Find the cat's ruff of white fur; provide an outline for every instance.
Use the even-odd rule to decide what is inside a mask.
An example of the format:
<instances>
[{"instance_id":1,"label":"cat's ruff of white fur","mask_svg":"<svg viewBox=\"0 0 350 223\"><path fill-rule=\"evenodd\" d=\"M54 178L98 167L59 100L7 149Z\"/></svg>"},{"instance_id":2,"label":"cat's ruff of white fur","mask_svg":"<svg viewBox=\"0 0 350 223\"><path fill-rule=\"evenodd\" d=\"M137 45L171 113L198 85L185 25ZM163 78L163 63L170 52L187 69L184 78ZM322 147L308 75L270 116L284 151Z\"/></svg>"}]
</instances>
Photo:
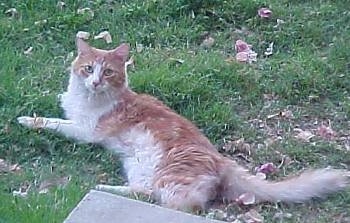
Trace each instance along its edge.
<instances>
[{"instance_id":1,"label":"cat's ruff of white fur","mask_svg":"<svg viewBox=\"0 0 350 223\"><path fill-rule=\"evenodd\" d=\"M60 98L62 107L68 120L53 118L42 118L44 125L36 127L52 129L68 137L72 137L83 142L95 143L99 143L116 153L120 154L123 160L124 169L126 173L130 187L134 190L145 191L151 191L152 187L153 178L155 174L155 168L159 163L162 155L160 145L156 143L152 135L149 131L143 129L136 126L122 133L116 137L107 137L96 134L95 129L98 121L101 116L109 112L118 105L118 100L105 93L94 94L88 88L86 80L78 75L71 73L68 88L66 92L64 92ZM34 118L30 117L19 117L18 121L22 124L32 128L35 127L34 122Z\"/></svg>"}]
</instances>

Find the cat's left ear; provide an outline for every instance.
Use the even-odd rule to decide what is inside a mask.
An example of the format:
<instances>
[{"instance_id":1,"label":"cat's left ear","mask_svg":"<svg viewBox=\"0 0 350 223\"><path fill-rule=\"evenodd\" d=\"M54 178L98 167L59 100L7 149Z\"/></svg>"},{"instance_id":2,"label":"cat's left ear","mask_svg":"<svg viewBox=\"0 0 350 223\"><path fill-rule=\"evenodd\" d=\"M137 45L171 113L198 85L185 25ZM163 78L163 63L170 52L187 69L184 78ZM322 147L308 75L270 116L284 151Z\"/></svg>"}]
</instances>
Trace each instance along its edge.
<instances>
[{"instance_id":1,"label":"cat's left ear","mask_svg":"<svg viewBox=\"0 0 350 223\"><path fill-rule=\"evenodd\" d=\"M129 45L125 43L122 44L113 50L112 51L111 53L115 56L121 59L122 59L123 62L126 62L128 58L129 54Z\"/></svg>"},{"instance_id":2,"label":"cat's left ear","mask_svg":"<svg viewBox=\"0 0 350 223\"><path fill-rule=\"evenodd\" d=\"M87 54L91 52L92 47L86 42L80 38L76 38L76 46L79 54Z\"/></svg>"}]
</instances>

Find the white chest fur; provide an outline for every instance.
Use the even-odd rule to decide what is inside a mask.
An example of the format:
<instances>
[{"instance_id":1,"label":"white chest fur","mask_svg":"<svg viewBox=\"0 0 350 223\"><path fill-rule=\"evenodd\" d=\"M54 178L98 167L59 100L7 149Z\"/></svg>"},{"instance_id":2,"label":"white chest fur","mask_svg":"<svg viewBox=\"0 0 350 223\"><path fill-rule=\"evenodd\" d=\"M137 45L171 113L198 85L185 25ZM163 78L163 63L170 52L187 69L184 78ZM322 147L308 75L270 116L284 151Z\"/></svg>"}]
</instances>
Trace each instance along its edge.
<instances>
[{"instance_id":1,"label":"white chest fur","mask_svg":"<svg viewBox=\"0 0 350 223\"><path fill-rule=\"evenodd\" d=\"M81 137L84 141L93 142L99 140L94 140L94 132L98 119L104 114L112 110L116 103L110 103L117 100L112 100L109 95L104 93L95 95L87 90L84 83L79 76L71 74L67 91L62 94L61 99L61 107L64 109L66 118L73 121L77 125L81 127Z\"/></svg>"}]
</instances>

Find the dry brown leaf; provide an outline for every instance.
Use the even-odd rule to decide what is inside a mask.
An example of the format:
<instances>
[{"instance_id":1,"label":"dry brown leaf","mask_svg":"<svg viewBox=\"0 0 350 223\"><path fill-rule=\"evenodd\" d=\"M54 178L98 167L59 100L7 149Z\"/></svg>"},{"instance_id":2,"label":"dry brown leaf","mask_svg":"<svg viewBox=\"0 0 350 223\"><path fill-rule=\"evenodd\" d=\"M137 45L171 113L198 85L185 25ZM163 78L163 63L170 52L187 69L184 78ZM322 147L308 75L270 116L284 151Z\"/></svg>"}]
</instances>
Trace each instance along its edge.
<instances>
[{"instance_id":1,"label":"dry brown leaf","mask_svg":"<svg viewBox=\"0 0 350 223\"><path fill-rule=\"evenodd\" d=\"M273 163L269 162L271 163L266 163L262 165L261 166L256 168L256 172L260 173L259 172L266 174L268 174L275 173L277 170L277 168Z\"/></svg>"},{"instance_id":2,"label":"dry brown leaf","mask_svg":"<svg viewBox=\"0 0 350 223\"><path fill-rule=\"evenodd\" d=\"M330 140L334 139L337 135L337 133L330 127L332 126L327 126L323 124L317 128L317 135L321 136L324 139Z\"/></svg>"},{"instance_id":3,"label":"dry brown leaf","mask_svg":"<svg viewBox=\"0 0 350 223\"><path fill-rule=\"evenodd\" d=\"M201 46L205 48L210 48L214 45L215 41L215 39L213 37L209 36L208 36L202 41Z\"/></svg>"},{"instance_id":4,"label":"dry brown leaf","mask_svg":"<svg viewBox=\"0 0 350 223\"><path fill-rule=\"evenodd\" d=\"M309 142L311 138L313 138L315 135L311 132L307 130L303 130L298 128L296 128L293 130L297 132L297 135L296 133L295 138L299 139L305 142Z\"/></svg>"},{"instance_id":5,"label":"dry brown leaf","mask_svg":"<svg viewBox=\"0 0 350 223\"><path fill-rule=\"evenodd\" d=\"M243 213L242 220L246 223L262 223L264 220L263 216L260 215L256 210L252 209L251 210L247 212L244 215Z\"/></svg>"},{"instance_id":6,"label":"dry brown leaf","mask_svg":"<svg viewBox=\"0 0 350 223\"><path fill-rule=\"evenodd\" d=\"M71 176L66 176L64 177L49 179L42 181L39 187L39 194L44 194L48 192L50 188L55 187L62 187L66 186L69 182L71 178L69 177Z\"/></svg>"},{"instance_id":7,"label":"dry brown leaf","mask_svg":"<svg viewBox=\"0 0 350 223\"><path fill-rule=\"evenodd\" d=\"M0 173L5 172L5 173L8 172L15 172L21 170L20 166L18 165L20 164L11 164L3 159L0 159Z\"/></svg>"},{"instance_id":8,"label":"dry brown leaf","mask_svg":"<svg viewBox=\"0 0 350 223\"><path fill-rule=\"evenodd\" d=\"M243 193L245 194L241 194L236 200L236 201L238 204L249 205L254 204L256 200L255 197L256 196L252 193Z\"/></svg>"},{"instance_id":9,"label":"dry brown leaf","mask_svg":"<svg viewBox=\"0 0 350 223\"><path fill-rule=\"evenodd\" d=\"M82 31L78 31L76 35L76 38L85 39L85 40L89 39L90 35L90 33L88 32Z\"/></svg>"},{"instance_id":10,"label":"dry brown leaf","mask_svg":"<svg viewBox=\"0 0 350 223\"><path fill-rule=\"evenodd\" d=\"M112 43L112 38L109 32L107 31L102 31L104 32L100 32L98 35L94 36L94 39L103 39L108 43Z\"/></svg>"}]
</instances>

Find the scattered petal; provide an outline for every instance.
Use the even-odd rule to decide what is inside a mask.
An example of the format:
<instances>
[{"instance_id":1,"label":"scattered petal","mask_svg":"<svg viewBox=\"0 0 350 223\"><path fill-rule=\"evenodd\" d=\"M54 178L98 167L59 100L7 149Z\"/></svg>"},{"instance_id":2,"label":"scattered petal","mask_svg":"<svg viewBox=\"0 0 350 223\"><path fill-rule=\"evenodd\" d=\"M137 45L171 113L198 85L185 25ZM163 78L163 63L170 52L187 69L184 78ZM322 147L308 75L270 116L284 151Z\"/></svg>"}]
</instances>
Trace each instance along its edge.
<instances>
[{"instance_id":1,"label":"scattered petal","mask_svg":"<svg viewBox=\"0 0 350 223\"><path fill-rule=\"evenodd\" d=\"M302 140L302 141L309 142L311 138L313 138L315 135L309 131L308 130L304 130L297 128L296 128L293 130L297 132L297 135L295 135L295 138Z\"/></svg>"},{"instance_id":2,"label":"scattered petal","mask_svg":"<svg viewBox=\"0 0 350 223\"><path fill-rule=\"evenodd\" d=\"M266 8L260 8L258 11L258 15L262 18L270 18L272 15L272 11L270 9Z\"/></svg>"},{"instance_id":3,"label":"scattered petal","mask_svg":"<svg viewBox=\"0 0 350 223\"><path fill-rule=\"evenodd\" d=\"M277 171L277 168L273 163L269 162L271 163L266 163L257 168L256 169L257 172L260 172L265 174L269 174L273 173Z\"/></svg>"},{"instance_id":4,"label":"scattered petal","mask_svg":"<svg viewBox=\"0 0 350 223\"><path fill-rule=\"evenodd\" d=\"M14 164L12 165L8 162L3 159L0 159L0 173L5 172L5 173L8 172L12 172L10 171L14 172L19 171L21 169L19 165L20 164Z\"/></svg>"},{"instance_id":5,"label":"scattered petal","mask_svg":"<svg viewBox=\"0 0 350 223\"><path fill-rule=\"evenodd\" d=\"M35 25L42 25L47 23L47 19L42 19L44 20L35 21L34 24Z\"/></svg>"},{"instance_id":6,"label":"scattered petal","mask_svg":"<svg viewBox=\"0 0 350 223\"><path fill-rule=\"evenodd\" d=\"M276 25L272 27L277 28L280 26L285 23L285 21L281 19L277 19L276 21Z\"/></svg>"},{"instance_id":7,"label":"scattered petal","mask_svg":"<svg viewBox=\"0 0 350 223\"><path fill-rule=\"evenodd\" d=\"M136 51L137 53L141 53L142 52L144 48L143 44L137 43L136 44Z\"/></svg>"},{"instance_id":8,"label":"scattered petal","mask_svg":"<svg viewBox=\"0 0 350 223\"><path fill-rule=\"evenodd\" d=\"M61 10L63 10L64 9L66 5L65 2L61 1L58 1L57 5L56 6Z\"/></svg>"},{"instance_id":9,"label":"scattered petal","mask_svg":"<svg viewBox=\"0 0 350 223\"><path fill-rule=\"evenodd\" d=\"M18 12L16 8L11 8L7 10L6 9L5 14L6 14L12 17L14 17L18 15Z\"/></svg>"},{"instance_id":10,"label":"scattered petal","mask_svg":"<svg viewBox=\"0 0 350 223\"><path fill-rule=\"evenodd\" d=\"M30 48L27 48L24 52L25 55L29 55L32 54L33 47L28 47Z\"/></svg>"},{"instance_id":11,"label":"scattered petal","mask_svg":"<svg viewBox=\"0 0 350 223\"><path fill-rule=\"evenodd\" d=\"M256 175L258 177L263 180L267 179L266 178L266 174L261 172L257 172Z\"/></svg>"},{"instance_id":12,"label":"scattered petal","mask_svg":"<svg viewBox=\"0 0 350 223\"><path fill-rule=\"evenodd\" d=\"M215 39L213 37L209 36L207 36L203 41L201 44L202 47L206 48L210 48L214 45L215 41Z\"/></svg>"},{"instance_id":13,"label":"scattered petal","mask_svg":"<svg viewBox=\"0 0 350 223\"><path fill-rule=\"evenodd\" d=\"M273 217L274 220L280 220L278 221L283 222L283 221L286 217L288 219L292 218L293 215L290 213L285 213L280 211L280 212L275 213Z\"/></svg>"},{"instance_id":14,"label":"scattered petal","mask_svg":"<svg viewBox=\"0 0 350 223\"><path fill-rule=\"evenodd\" d=\"M100 33L93 38L96 39L104 39L107 43L111 43L112 42L112 38L109 32L108 31L104 31Z\"/></svg>"},{"instance_id":15,"label":"scattered petal","mask_svg":"<svg viewBox=\"0 0 350 223\"><path fill-rule=\"evenodd\" d=\"M249 52L247 51L251 50L252 47L253 46L248 44L242 40L237 40L235 43L235 49L236 53L243 52Z\"/></svg>"},{"instance_id":16,"label":"scattered petal","mask_svg":"<svg viewBox=\"0 0 350 223\"><path fill-rule=\"evenodd\" d=\"M236 200L237 203L245 205L250 205L255 203L256 199L255 200L255 195L252 193L243 193L245 194L241 194Z\"/></svg>"},{"instance_id":17,"label":"scattered petal","mask_svg":"<svg viewBox=\"0 0 350 223\"><path fill-rule=\"evenodd\" d=\"M19 189L20 190L14 190L12 193L13 196L17 196L25 198L28 196L28 193L31 187L31 184L27 183L29 182L25 182L23 183L22 183Z\"/></svg>"},{"instance_id":18,"label":"scattered petal","mask_svg":"<svg viewBox=\"0 0 350 223\"><path fill-rule=\"evenodd\" d=\"M174 61L179 64L183 64L185 61L185 60L177 58L169 58L169 60Z\"/></svg>"},{"instance_id":19,"label":"scattered petal","mask_svg":"<svg viewBox=\"0 0 350 223\"><path fill-rule=\"evenodd\" d=\"M250 45L245 42L241 40L237 40L235 43L236 59L239 62L246 62L251 63L257 61L257 53L251 49L252 45Z\"/></svg>"},{"instance_id":20,"label":"scattered petal","mask_svg":"<svg viewBox=\"0 0 350 223\"><path fill-rule=\"evenodd\" d=\"M127 76L127 70L128 66L130 66L134 67L134 60L133 56L125 63L124 67L125 71L125 75Z\"/></svg>"},{"instance_id":21,"label":"scattered petal","mask_svg":"<svg viewBox=\"0 0 350 223\"><path fill-rule=\"evenodd\" d=\"M337 134L330 126L327 126L323 124L317 128L317 135L321 136L324 139L331 140L335 138Z\"/></svg>"},{"instance_id":22,"label":"scattered petal","mask_svg":"<svg viewBox=\"0 0 350 223\"><path fill-rule=\"evenodd\" d=\"M94 17L94 13L93 10L87 7L85 8L79 9L77 10L77 14L82 14L80 15L88 14L90 14L88 15L92 18Z\"/></svg>"},{"instance_id":23,"label":"scattered petal","mask_svg":"<svg viewBox=\"0 0 350 223\"><path fill-rule=\"evenodd\" d=\"M273 54L273 50L274 42L271 42L269 45L269 46L264 53L266 56L271 56Z\"/></svg>"},{"instance_id":24,"label":"scattered petal","mask_svg":"<svg viewBox=\"0 0 350 223\"><path fill-rule=\"evenodd\" d=\"M224 220L227 218L227 213L220 209L210 209L207 214L206 217L207 218L211 219Z\"/></svg>"},{"instance_id":25,"label":"scattered petal","mask_svg":"<svg viewBox=\"0 0 350 223\"><path fill-rule=\"evenodd\" d=\"M82 31L78 31L76 35L76 38L85 39L86 40L90 38L90 33L88 32Z\"/></svg>"}]
</instances>

